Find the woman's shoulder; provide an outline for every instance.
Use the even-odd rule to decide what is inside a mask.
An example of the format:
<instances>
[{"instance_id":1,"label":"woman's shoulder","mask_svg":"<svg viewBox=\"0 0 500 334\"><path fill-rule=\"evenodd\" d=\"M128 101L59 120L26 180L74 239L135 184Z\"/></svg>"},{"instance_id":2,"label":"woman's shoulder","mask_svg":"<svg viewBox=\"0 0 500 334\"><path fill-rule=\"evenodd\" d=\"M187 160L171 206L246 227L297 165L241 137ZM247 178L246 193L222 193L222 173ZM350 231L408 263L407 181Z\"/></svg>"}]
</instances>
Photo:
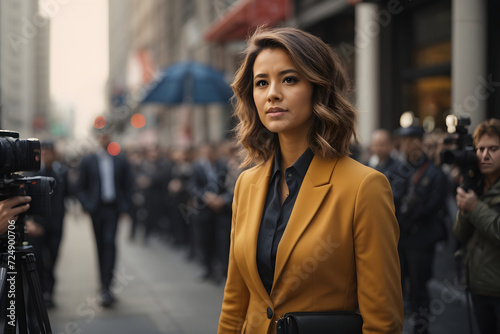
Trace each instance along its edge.
<instances>
[{"instance_id":1,"label":"woman's shoulder","mask_svg":"<svg viewBox=\"0 0 500 334\"><path fill-rule=\"evenodd\" d=\"M345 157L340 158L336 167L344 171L348 171L354 175L359 176L357 177L363 178L368 175L373 174L378 175L376 174L384 175L378 171L371 167L367 166L352 158L347 156L343 156Z\"/></svg>"},{"instance_id":2,"label":"woman's shoulder","mask_svg":"<svg viewBox=\"0 0 500 334\"><path fill-rule=\"evenodd\" d=\"M255 165L246 169L242 171L238 177L238 179L237 183L249 184L258 182L258 180L262 178L267 173L269 173L269 168L268 162L264 162L266 163Z\"/></svg>"},{"instance_id":3,"label":"woman's shoulder","mask_svg":"<svg viewBox=\"0 0 500 334\"><path fill-rule=\"evenodd\" d=\"M373 185L374 183L381 184L388 183L386 176L380 172L353 159L346 156L347 157L340 158L334 169L332 177L332 182L340 186L342 185L349 188L357 188L368 184Z\"/></svg>"}]
</instances>

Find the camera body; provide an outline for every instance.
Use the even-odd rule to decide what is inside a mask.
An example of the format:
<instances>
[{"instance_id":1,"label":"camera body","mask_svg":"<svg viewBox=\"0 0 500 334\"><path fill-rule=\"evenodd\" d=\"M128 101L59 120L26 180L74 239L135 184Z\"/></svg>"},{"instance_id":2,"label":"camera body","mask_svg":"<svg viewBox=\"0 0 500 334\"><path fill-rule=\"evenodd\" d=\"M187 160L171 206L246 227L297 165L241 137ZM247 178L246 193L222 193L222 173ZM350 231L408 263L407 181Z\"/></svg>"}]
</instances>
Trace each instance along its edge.
<instances>
[{"instance_id":1,"label":"camera body","mask_svg":"<svg viewBox=\"0 0 500 334\"><path fill-rule=\"evenodd\" d=\"M31 215L50 216L50 200L55 182L54 178L41 176L27 177L15 173L21 171L33 172L40 170L41 158L41 152L40 141L36 139L19 139L19 132L0 130L0 200L2 200L16 196L31 196L32 200L30 204L30 209L25 213Z\"/></svg>"},{"instance_id":2,"label":"camera body","mask_svg":"<svg viewBox=\"0 0 500 334\"><path fill-rule=\"evenodd\" d=\"M441 160L443 164L455 165L458 167L463 178L463 182L460 186L466 190L470 189L474 190L479 196L481 193L481 189L482 175L479 170L478 163L472 137L468 132L467 128L470 124L470 118L465 116L448 115L446 122L449 129L455 129L455 134L445 139L445 144L455 144L456 148L444 150L441 153Z\"/></svg>"}]
</instances>

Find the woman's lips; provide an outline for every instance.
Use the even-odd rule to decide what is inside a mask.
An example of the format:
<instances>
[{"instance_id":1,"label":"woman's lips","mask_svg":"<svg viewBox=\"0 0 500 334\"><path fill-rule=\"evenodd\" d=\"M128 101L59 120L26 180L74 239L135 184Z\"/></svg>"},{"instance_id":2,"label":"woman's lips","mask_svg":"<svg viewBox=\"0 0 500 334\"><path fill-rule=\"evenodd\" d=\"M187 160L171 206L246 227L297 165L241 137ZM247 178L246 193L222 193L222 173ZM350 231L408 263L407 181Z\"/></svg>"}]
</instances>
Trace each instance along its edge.
<instances>
[{"instance_id":1,"label":"woman's lips","mask_svg":"<svg viewBox=\"0 0 500 334\"><path fill-rule=\"evenodd\" d=\"M287 112L287 110L285 109L280 108L276 107L271 107L273 108L269 108L266 113L268 115L271 117L277 117L281 116Z\"/></svg>"}]
</instances>

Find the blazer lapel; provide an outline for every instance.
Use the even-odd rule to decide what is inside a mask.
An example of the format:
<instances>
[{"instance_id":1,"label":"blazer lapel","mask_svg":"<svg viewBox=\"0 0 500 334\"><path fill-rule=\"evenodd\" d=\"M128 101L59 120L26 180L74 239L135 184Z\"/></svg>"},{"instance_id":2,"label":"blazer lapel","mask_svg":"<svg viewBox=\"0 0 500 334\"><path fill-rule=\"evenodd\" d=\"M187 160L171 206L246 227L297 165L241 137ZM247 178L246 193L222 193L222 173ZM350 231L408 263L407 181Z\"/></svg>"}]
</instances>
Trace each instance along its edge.
<instances>
[{"instance_id":1,"label":"blazer lapel","mask_svg":"<svg viewBox=\"0 0 500 334\"><path fill-rule=\"evenodd\" d=\"M264 207L267 195L274 158L272 158L262 165L262 171L261 176L255 181L257 182L251 184L248 196L249 201L246 202L255 206L246 208L249 212L247 221L245 223L245 231L246 240L244 252L250 275L253 282L263 300L269 301L270 298L262 283L257 266L257 245L258 235Z\"/></svg>"},{"instance_id":2,"label":"blazer lapel","mask_svg":"<svg viewBox=\"0 0 500 334\"><path fill-rule=\"evenodd\" d=\"M321 204L331 188L330 180L334 167L339 159L329 160L325 160L314 157L301 185L294 207L277 250L275 273L273 283L273 290L277 280L280 276L287 261L293 249L303 233L314 217L321 206Z\"/></svg>"}]
</instances>

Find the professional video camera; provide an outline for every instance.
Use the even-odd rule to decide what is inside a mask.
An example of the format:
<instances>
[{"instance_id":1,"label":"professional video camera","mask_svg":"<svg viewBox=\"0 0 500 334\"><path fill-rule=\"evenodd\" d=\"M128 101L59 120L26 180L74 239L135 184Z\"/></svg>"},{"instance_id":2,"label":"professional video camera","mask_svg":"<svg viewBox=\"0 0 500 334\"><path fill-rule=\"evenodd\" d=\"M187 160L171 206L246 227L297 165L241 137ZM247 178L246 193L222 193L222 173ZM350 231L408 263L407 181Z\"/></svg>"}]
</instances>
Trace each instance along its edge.
<instances>
[{"instance_id":1,"label":"professional video camera","mask_svg":"<svg viewBox=\"0 0 500 334\"><path fill-rule=\"evenodd\" d=\"M51 195L55 184L54 178L38 176L34 177L27 177L15 173L23 171L31 172L40 170L41 158L41 147L38 139L19 139L19 132L1 130L0 135L0 201L19 195L27 195L32 198L29 210L21 214L13 226L9 223L8 232L0 235L0 303L5 303L0 310L0 323L4 324L3 333L9 334L20 333L28 333L28 309L25 303L24 286L26 282L29 299L33 304L40 333L51 333L50 323L44 303L39 279L36 267L36 260L31 247L25 240L25 229L24 219L26 214L42 216L50 216Z\"/></svg>"},{"instance_id":2,"label":"professional video camera","mask_svg":"<svg viewBox=\"0 0 500 334\"><path fill-rule=\"evenodd\" d=\"M21 171L36 171L40 170L41 156L40 141L36 139L19 139L19 132L0 130L0 200L2 200L20 195L23 196L27 195L32 198L29 209L26 214L42 216L49 216L51 207L50 204L51 195L55 182L54 178L41 176L27 177L14 173Z\"/></svg>"},{"instance_id":3,"label":"professional video camera","mask_svg":"<svg viewBox=\"0 0 500 334\"><path fill-rule=\"evenodd\" d=\"M463 181L460 186L466 190L470 189L474 190L479 196L482 191L480 185L482 181L482 175L479 170L475 149L473 145L473 137L468 133L467 128L470 124L470 118L466 116L458 116L449 114L446 119L446 124L448 128L448 132L453 133L453 135L445 139L445 144L453 144L457 147L454 149L446 149L441 152L441 160L443 164L455 165L459 168Z\"/></svg>"}]
</instances>

